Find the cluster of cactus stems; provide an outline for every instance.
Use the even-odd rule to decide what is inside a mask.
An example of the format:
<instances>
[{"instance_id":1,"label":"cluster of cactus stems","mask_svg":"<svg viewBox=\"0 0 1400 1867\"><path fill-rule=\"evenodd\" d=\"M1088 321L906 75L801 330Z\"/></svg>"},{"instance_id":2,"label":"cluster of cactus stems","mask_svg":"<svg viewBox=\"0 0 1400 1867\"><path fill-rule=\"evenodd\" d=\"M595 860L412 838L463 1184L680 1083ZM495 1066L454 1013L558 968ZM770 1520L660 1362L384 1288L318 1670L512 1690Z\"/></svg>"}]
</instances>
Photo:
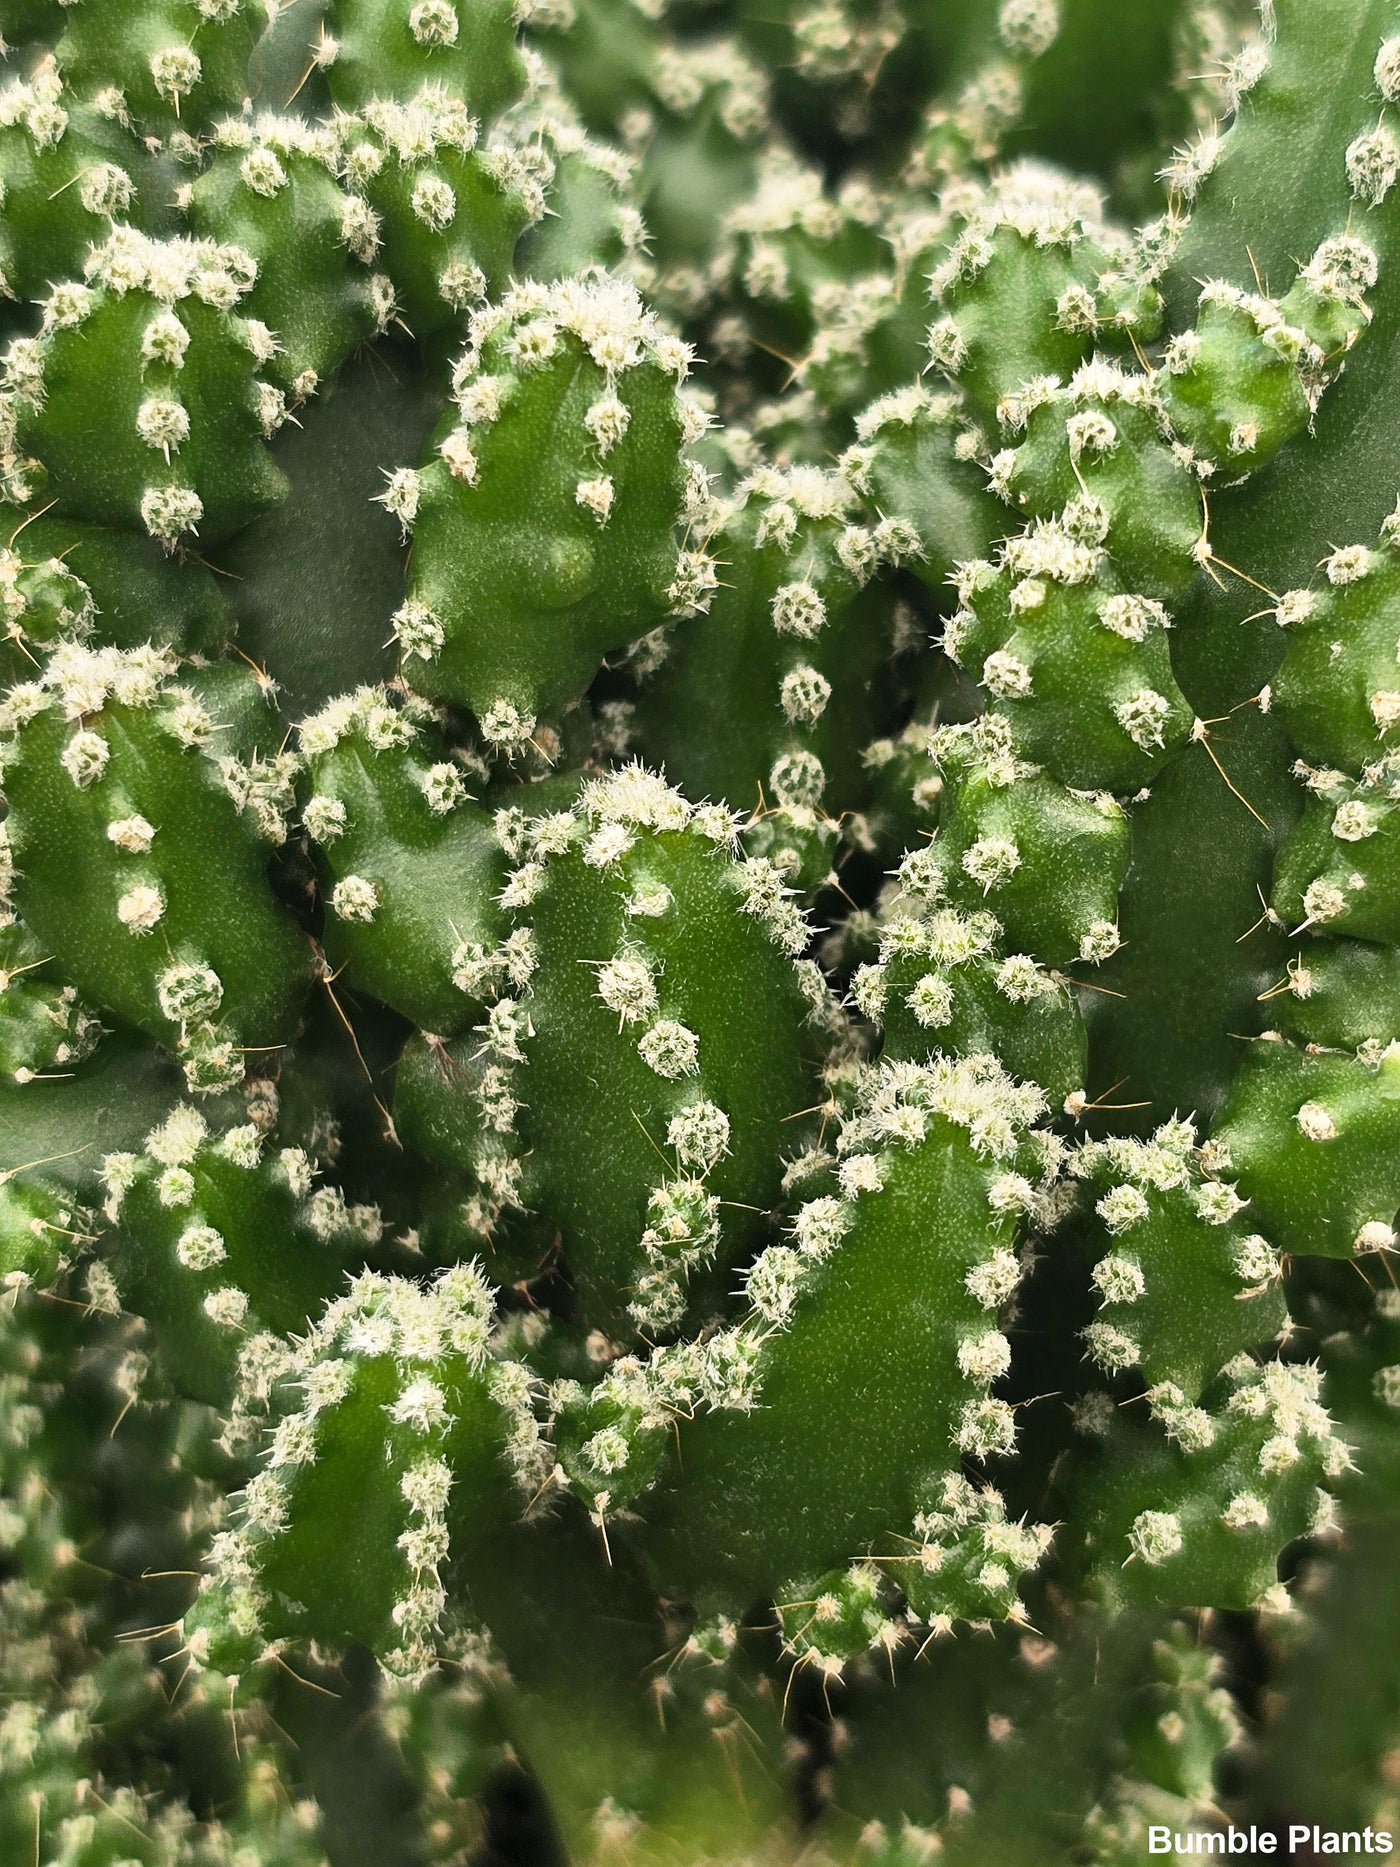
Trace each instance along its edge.
<instances>
[{"instance_id":1,"label":"cluster of cactus stems","mask_svg":"<svg viewBox=\"0 0 1400 1867\"><path fill-rule=\"evenodd\" d=\"M1400 1642L1392 1537L1400 1518L1400 3L1387 0L287 0L2 0L0 16L0 1860L42 1867L1054 1867L1139 1867L1162 1829L1203 1846L1230 1819L1379 1831L1400 1824Z\"/></svg>"}]
</instances>

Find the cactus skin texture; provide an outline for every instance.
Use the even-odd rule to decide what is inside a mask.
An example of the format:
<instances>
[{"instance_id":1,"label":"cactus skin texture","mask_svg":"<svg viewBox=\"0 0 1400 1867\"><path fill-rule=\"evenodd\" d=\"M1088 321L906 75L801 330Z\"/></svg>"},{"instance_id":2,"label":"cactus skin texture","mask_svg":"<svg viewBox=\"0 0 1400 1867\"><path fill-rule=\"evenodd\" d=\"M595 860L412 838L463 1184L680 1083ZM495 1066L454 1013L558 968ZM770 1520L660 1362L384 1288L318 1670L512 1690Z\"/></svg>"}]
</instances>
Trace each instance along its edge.
<instances>
[{"instance_id":1,"label":"cactus skin texture","mask_svg":"<svg viewBox=\"0 0 1400 1867\"><path fill-rule=\"evenodd\" d=\"M206 1089L240 1079L239 1047L285 1041L310 969L304 940L273 898L265 875L269 845L286 835L278 804L287 784L274 765L216 756L219 724L194 691L173 680L174 662L152 651L79 651L48 663L54 686L25 683L11 691L10 720L17 730L7 758L8 828L18 906L35 933L61 947L68 972L87 986L95 1002L168 1041L174 1038L193 1087ZM211 871L206 854L211 842L223 850L223 864Z\"/></svg>"},{"instance_id":2,"label":"cactus skin texture","mask_svg":"<svg viewBox=\"0 0 1400 1867\"><path fill-rule=\"evenodd\" d=\"M825 1195L797 1209L794 1245L771 1246L747 1274L750 1317L708 1344L698 1380L709 1407L679 1439L684 1477L658 1507L657 1573L677 1575L687 1596L742 1599L772 1592L785 1561L798 1573L822 1573L847 1550L882 1541L885 1555L917 1542L926 1489L938 1496L934 1475L960 1451L979 1456L1011 1450L1015 1425L1005 1404L987 1396L1009 1353L996 1321L1019 1276L1013 1249L1017 1210L1033 1196L1028 1178L1015 1172L1025 1127L1041 1110L1039 1091L1018 1089L986 1058L927 1069L893 1065L869 1082L841 1138L840 1195ZM902 1305L900 1332L861 1346L859 1321L888 1311L890 1284L907 1276L910 1233L926 1240L919 1302ZM835 1431L836 1394L852 1355L869 1363L856 1440L874 1454L873 1467L860 1463ZM704 1576L690 1568L690 1552L708 1543L727 1552L723 1565ZM826 1500L819 1520L804 1508L814 1487ZM1029 1546L1018 1567L1039 1554L1036 1533L1017 1533ZM955 1612L970 1613L952 1576ZM596 1439L581 1449L596 1464Z\"/></svg>"},{"instance_id":3,"label":"cactus skin texture","mask_svg":"<svg viewBox=\"0 0 1400 1867\"><path fill-rule=\"evenodd\" d=\"M713 588L713 569L699 552L678 560L673 534L687 497L680 447L693 424L675 389L689 365L685 347L657 327L632 288L617 280L585 278L538 290L523 288L474 314L471 339L453 374L457 419L438 434L430 461L393 477L385 496L414 535L413 579L394 628L414 679L425 692L471 706L489 742L509 749L524 745L540 715L580 696L607 650L621 647L674 610L694 611ZM547 442L555 435L569 439L557 452Z\"/></svg>"},{"instance_id":4,"label":"cactus skin texture","mask_svg":"<svg viewBox=\"0 0 1400 1867\"><path fill-rule=\"evenodd\" d=\"M507 918L495 903L508 869L490 818L470 798L465 770L433 742L432 721L390 706L381 690L366 689L302 724L301 741L306 758L305 826L324 859L329 910L324 937L327 960L351 985L370 991L425 1029L449 1038L474 1022L485 990L464 990L459 949L493 952L508 936Z\"/></svg>"},{"instance_id":5,"label":"cactus skin texture","mask_svg":"<svg viewBox=\"0 0 1400 1867\"><path fill-rule=\"evenodd\" d=\"M276 500L285 485L262 444L286 419L285 399L275 385L258 380L254 370L276 353L268 327L236 316L233 309L255 281L256 261L240 247L181 241L155 241L118 228L86 267L94 283L57 286L47 301L40 336L16 340L9 353L16 443L32 460L46 498L70 516L147 532L169 547L188 534L214 541ZM201 419L205 407L221 409L217 420Z\"/></svg>"},{"instance_id":6,"label":"cactus skin texture","mask_svg":"<svg viewBox=\"0 0 1400 1867\"><path fill-rule=\"evenodd\" d=\"M1400 1492L1400 0L801 0L303 0L7 0L0 26L0 1867L1148 1867L1163 1828L1190 1854L1231 1852L1228 1828L1395 1832L1400 1728L1394 1550Z\"/></svg>"},{"instance_id":7,"label":"cactus skin texture","mask_svg":"<svg viewBox=\"0 0 1400 1867\"><path fill-rule=\"evenodd\" d=\"M301 1331L336 1290L347 1243L375 1243L383 1226L375 1208L350 1209L334 1185L311 1190L315 1170L303 1149L266 1149L256 1127L246 1123L214 1136L193 1106L183 1105L147 1136L143 1152L106 1155L102 1171L110 1190L107 1211L118 1227L113 1271L123 1300L153 1324L172 1384L192 1397L228 1406L241 1368L272 1340Z\"/></svg>"},{"instance_id":8,"label":"cactus skin texture","mask_svg":"<svg viewBox=\"0 0 1400 1867\"><path fill-rule=\"evenodd\" d=\"M377 233L353 196L335 184L339 150L332 137L312 131L298 120L267 118L251 127L239 119L219 126L219 152L189 190L188 213L196 235L249 252L259 272L245 309L277 333L278 349L267 365L276 385L300 401L325 377L332 376L358 342L382 330L393 304L393 289L385 277L368 269L377 249Z\"/></svg>"},{"instance_id":9,"label":"cactus skin texture","mask_svg":"<svg viewBox=\"0 0 1400 1867\"><path fill-rule=\"evenodd\" d=\"M399 1069L395 1110L406 1141L470 1176L477 1186L467 1221L485 1243L515 1210L557 1225L565 1264L600 1324L622 1335L674 1331L691 1299L713 1301L756 1237L755 1217L779 1197L784 1124L809 1110L819 1089L806 1061L821 1047L812 1019L839 1017L819 976L792 962L808 930L774 866L764 858L736 859L734 823L723 807L696 808L653 775L634 765L585 786L576 809L527 818L503 810L496 831L514 865L497 899L507 905L512 930L496 945L464 940L451 957L463 1001L492 1000L470 1034L448 1049L431 1033L412 1041ZM614 1093L597 1097L600 1070Z\"/></svg>"}]
</instances>

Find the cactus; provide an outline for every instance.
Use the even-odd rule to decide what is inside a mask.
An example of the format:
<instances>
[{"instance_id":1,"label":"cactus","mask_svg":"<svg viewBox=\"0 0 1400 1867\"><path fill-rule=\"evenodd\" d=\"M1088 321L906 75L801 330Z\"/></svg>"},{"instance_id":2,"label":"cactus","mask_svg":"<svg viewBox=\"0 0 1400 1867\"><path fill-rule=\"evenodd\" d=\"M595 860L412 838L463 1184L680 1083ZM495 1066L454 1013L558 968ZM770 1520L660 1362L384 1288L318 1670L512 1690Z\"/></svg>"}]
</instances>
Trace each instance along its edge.
<instances>
[{"instance_id":1,"label":"cactus","mask_svg":"<svg viewBox=\"0 0 1400 1867\"><path fill-rule=\"evenodd\" d=\"M757 1239L760 1217L780 1198L785 1124L808 1111L818 1090L810 1061L822 1041L813 1023L840 1021L819 974L791 958L807 941L806 923L770 860L735 856L736 825L722 806L696 808L642 767L632 766L586 785L574 810L530 816L509 805L498 814L496 835L513 864L498 892L511 930L496 942L454 929L450 976L461 1004L485 1011L455 1045L430 1032L412 1040L400 1063L395 1108L406 1142L470 1178L467 1226L485 1242L515 1214L533 1214L557 1226L565 1265L595 1324L621 1337L674 1330L693 1302L704 1312ZM605 1078L613 1092L600 1102L596 1087ZM392 880L383 891L392 913Z\"/></svg>"},{"instance_id":2,"label":"cactus","mask_svg":"<svg viewBox=\"0 0 1400 1867\"><path fill-rule=\"evenodd\" d=\"M334 133L313 130L296 118L265 118L251 125L237 118L217 126L217 153L188 190L187 213L196 236L250 253L258 275L244 303L246 312L276 333L277 347L266 366L277 388L302 401L327 377L332 376L357 343L383 330L394 304L394 289L385 276L368 270L379 246L379 231L361 200L335 184L341 153Z\"/></svg>"},{"instance_id":3,"label":"cactus","mask_svg":"<svg viewBox=\"0 0 1400 1867\"><path fill-rule=\"evenodd\" d=\"M74 650L52 656L41 682L22 682L10 691L7 722L14 735L7 749L8 836L17 904L34 934L60 950L67 971L90 991L95 1003L176 1045L193 1088L210 1089L241 1080L241 1049L286 1041L309 970L306 942L273 898L266 876L268 846L284 839L288 782L275 757L239 759L233 721L218 721L193 689L175 680L175 660L154 650ZM223 848L223 863L210 869L207 845Z\"/></svg>"},{"instance_id":4,"label":"cactus","mask_svg":"<svg viewBox=\"0 0 1400 1867\"><path fill-rule=\"evenodd\" d=\"M889 1867L937 1854L959 1862L1042 1861L1071 1846L1095 1863L1135 1862L1146 1854L1146 1821L1188 1832L1215 1827L1212 1777L1221 1757L1239 1743L1240 1716L1220 1680L1220 1656L1193 1640L1193 1630L1164 1616L1109 1622L1054 1621L1050 1637L1023 1632L981 1643L941 1642L921 1670L904 1661L892 1681L871 1671L853 1683L840 1713L844 1742L835 1765L833 1808L821 1840L832 1863L873 1861Z\"/></svg>"},{"instance_id":5,"label":"cactus","mask_svg":"<svg viewBox=\"0 0 1400 1867\"><path fill-rule=\"evenodd\" d=\"M563 1392L559 1442L575 1484L598 1513L631 1500L672 1417L693 1407L698 1415L678 1436L679 1474L669 1474L653 1512L654 1565L664 1591L728 1614L767 1594L803 1601L801 1577L823 1576L848 1550L874 1546L885 1560L918 1566L926 1548L929 1581L906 1589L939 1602L936 1612L972 1619L1014 1608L1015 1575L1035 1562L1049 1533L1003 1523L989 1493L979 1498L955 1468L956 1455L1006 1454L1015 1443L1014 1416L989 1390L1009 1362L1009 1346L995 1323L1021 1275L1013 1246L1018 1214L1035 1201L1036 1144L1025 1133L1044 1105L1038 1089L1013 1084L990 1057L921 1067L890 1064L866 1081L838 1143L838 1190L798 1207L791 1244L770 1245L747 1272L748 1315L703 1344L692 1370L684 1355L664 1355L651 1380L613 1375L590 1393ZM908 1275L910 1237L924 1239L919 1302L905 1305L896 1331L880 1291ZM864 1364L861 1405L840 1433L840 1394L850 1366ZM825 1616L817 1607L803 1617L809 1649L821 1653ZM852 1584L869 1587L878 1605L878 1572L855 1569ZM862 1324L884 1314L880 1335L862 1340ZM868 1465L852 1456L858 1444L877 1454Z\"/></svg>"},{"instance_id":6,"label":"cactus","mask_svg":"<svg viewBox=\"0 0 1400 1867\"><path fill-rule=\"evenodd\" d=\"M93 285L71 280L56 286L45 301L40 336L15 339L7 354L7 424L21 463L12 471L26 498L36 487L67 515L147 533L169 547L188 534L212 541L232 531L278 497L283 484L263 445L286 418L285 396L254 373L275 355L276 341L265 324L236 317L233 310L257 278L256 260L239 247L187 241L158 241L118 228L84 265ZM202 419L209 407L221 410L216 420Z\"/></svg>"},{"instance_id":7,"label":"cactus","mask_svg":"<svg viewBox=\"0 0 1400 1867\"><path fill-rule=\"evenodd\" d=\"M863 802L858 750L873 732L874 686L881 659L880 620L861 595L881 564L897 565L919 548L906 525L892 519L869 528L854 522L858 495L839 473L799 467L786 473L761 468L739 487L735 510L707 535L707 548L726 570L706 616L683 624L638 651L640 695L629 720L632 742L694 796L722 798L740 810L766 798L782 807L839 813ZM746 669L745 693L735 695L731 670Z\"/></svg>"},{"instance_id":8,"label":"cactus","mask_svg":"<svg viewBox=\"0 0 1400 1867\"><path fill-rule=\"evenodd\" d=\"M304 1150L293 1146L271 1151L253 1124L242 1124L212 1136L197 1109L185 1103L147 1136L143 1152L106 1154L101 1169L109 1194L105 1211L117 1229L108 1269L121 1302L149 1323L166 1374L180 1392L227 1407L245 1378L284 1337L300 1332L337 1290L347 1245L374 1245L383 1227L373 1207L350 1207L334 1183L312 1189L316 1170Z\"/></svg>"},{"instance_id":9,"label":"cactus","mask_svg":"<svg viewBox=\"0 0 1400 1867\"><path fill-rule=\"evenodd\" d=\"M142 221L147 157L118 111L102 108L68 90L51 59L41 62L27 79L14 77L0 95L0 172L5 186L5 228L0 237L0 268L5 280L5 297L17 305L40 296L51 282L80 273L90 245L107 238L113 219Z\"/></svg>"},{"instance_id":10,"label":"cactus","mask_svg":"<svg viewBox=\"0 0 1400 1867\"><path fill-rule=\"evenodd\" d=\"M4 989L0 1001L0 1042L3 1046L3 1072L19 1084L26 1084L42 1073L81 1063L94 1049L103 1032L99 1021L82 1002L75 987L60 983L52 972L52 963L29 930L15 917L2 932Z\"/></svg>"},{"instance_id":11,"label":"cactus","mask_svg":"<svg viewBox=\"0 0 1400 1867\"><path fill-rule=\"evenodd\" d=\"M219 113L238 109L245 94L247 68L263 24L251 0L217 0L190 19L176 1L133 14L119 6L101 4L62 18L54 54L59 72L76 92L88 95L115 116L130 118L141 130L166 137L197 135L208 128Z\"/></svg>"},{"instance_id":12,"label":"cactus","mask_svg":"<svg viewBox=\"0 0 1400 1867\"><path fill-rule=\"evenodd\" d=\"M430 759L423 752L448 752L430 740L431 720L415 718L415 707L394 710L381 690L367 689L338 702L302 724L301 740L307 766L303 823L324 858L329 911L323 936L328 961L349 985L368 990L425 1029L447 1038L470 1026L487 991L460 983L467 962L458 951L493 952L507 936L506 919L494 900L505 882L506 863L486 812L473 806L463 765L446 756Z\"/></svg>"},{"instance_id":13,"label":"cactus","mask_svg":"<svg viewBox=\"0 0 1400 1867\"><path fill-rule=\"evenodd\" d=\"M1282 1822L1390 1832L1399 1729L1388 1559L1395 1515L1400 1117L1400 169L1398 0L967 0L671 7L653 0L306 0L271 19L250 0L10 0L0 43L0 791L0 1859L55 1867L871 1867L1146 1864L1165 1831L1201 1854Z\"/></svg>"},{"instance_id":14,"label":"cactus","mask_svg":"<svg viewBox=\"0 0 1400 1867\"><path fill-rule=\"evenodd\" d=\"M685 474L680 448L704 426L675 392L689 365L686 346L660 329L631 286L611 278L587 276L546 287L525 285L473 314L468 344L453 371L455 419L436 435L433 456L420 468L396 469L383 497L414 539L413 576L394 631L422 691L471 706L489 743L512 750L526 744L540 716L580 697L607 651L622 647L673 612L684 614L703 608L714 585L714 568L699 550L678 551L673 535L696 481ZM565 433L569 444L556 454L544 442Z\"/></svg>"},{"instance_id":15,"label":"cactus","mask_svg":"<svg viewBox=\"0 0 1400 1867\"><path fill-rule=\"evenodd\" d=\"M341 124L344 170L353 189L351 226L362 256L390 269L379 275L383 322L397 303L413 332L425 339L505 281L512 254L523 229L540 218L544 205L538 179L508 146L477 150L478 127L459 97L431 85L411 100L376 97L366 103L360 117Z\"/></svg>"},{"instance_id":16,"label":"cactus","mask_svg":"<svg viewBox=\"0 0 1400 1867\"><path fill-rule=\"evenodd\" d=\"M248 1360L245 1383L276 1382L274 1426L264 1462L245 1490L240 1522L214 1544L207 1584L185 1621L196 1657L224 1672L260 1659L265 1645L302 1625L324 1638L361 1638L384 1652L391 1669L414 1677L431 1670L446 1603L439 1572L449 1556L470 1573L474 1556L541 1485L540 1436L528 1406L529 1376L519 1364L489 1357L490 1295L474 1266L444 1271L430 1289L366 1272L328 1307L295 1353L267 1338L281 1365L269 1371ZM351 1577L329 1555L368 1513L377 1526L368 1561ZM372 1489L363 1484L363 1449L367 1439L382 1451Z\"/></svg>"},{"instance_id":17,"label":"cactus","mask_svg":"<svg viewBox=\"0 0 1400 1867\"><path fill-rule=\"evenodd\" d=\"M354 112L379 96L406 99L430 84L460 101L471 115L488 126L521 94L527 83L526 67L516 42L519 7L496 0L470 5L436 4L401 6L398 0L340 0L323 23L318 62L327 72L330 91L337 105Z\"/></svg>"},{"instance_id":18,"label":"cactus","mask_svg":"<svg viewBox=\"0 0 1400 1867\"><path fill-rule=\"evenodd\" d=\"M1395 1740L1394 1621L1384 1608L1361 1622L1358 1605L1372 1597L1369 1581L1394 1521L1396 1472L1394 1431L1396 1305L1380 1259L1363 1260L1365 1278L1350 1278L1340 1290L1319 1281L1307 1295L1307 1317L1314 1326L1336 1324L1325 1352L1331 1399L1357 1446L1357 1468L1344 1482L1345 1514L1335 1533L1318 1546L1301 1579L1309 1610L1295 1625L1280 1625L1273 1641L1270 1719L1258 1738L1264 1777L1283 1808L1316 1807L1320 1820L1343 1827L1371 1824L1383 1830L1393 1818L1394 1790L1388 1763ZM1306 1674L1319 1690L1335 1694L1338 1668L1351 1678L1350 1695L1336 1695L1340 1714L1313 1752L1303 1744L1298 1683Z\"/></svg>"}]
</instances>

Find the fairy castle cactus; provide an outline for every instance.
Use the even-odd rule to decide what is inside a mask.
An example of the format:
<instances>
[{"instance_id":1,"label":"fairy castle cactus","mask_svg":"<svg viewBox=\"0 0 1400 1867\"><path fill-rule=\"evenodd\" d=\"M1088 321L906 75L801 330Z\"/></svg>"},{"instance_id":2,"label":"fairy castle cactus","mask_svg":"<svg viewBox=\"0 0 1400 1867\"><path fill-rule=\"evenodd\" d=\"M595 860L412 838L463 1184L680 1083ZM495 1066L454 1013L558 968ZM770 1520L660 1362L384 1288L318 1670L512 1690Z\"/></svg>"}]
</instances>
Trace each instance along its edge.
<instances>
[{"instance_id":1,"label":"fairy castle cactus","mask_svg":"<svg viewBox=\"0 0 1400 1867\"><path fill-rule=\"evenodd\" d=\"M7 708L7 838L17 907L34 935L61 950L66 971L104 1008L175 1044L193 1088L214 1088L241 1079L244 1047L282 1043L293 1027L310 968L306 940L272 895L266 878L267 849L285 838L289 781L277 762L247 744L240 760L236 721L218 720L194 689L176 680L173 658L155 651L74 648L55 650L41 679L11 688ZM211 870L207 848L217 840L221 863Z\"/></svg>"},{"instance_id":2,"label":"fairy castle cactus","mask_svg":"<svg viewBox=\"0 0 1400 1867\"><path fill-rule=\"evenodd\" d=\"M255 1125L244 1123L213 1135L197 1109L184 1103L147 1136L141 1153L115 1152L104 1156L102 1171L109 1192L105 1211L117 1229L112 1271L118 1297L153 1323L167 1375L181 1392L227 1406L251 1367L260 1367L284 1338L303 1329L341 1282L345 1244L377 1242L383 1225L375 1207L349 1208L335 1184L312 1188L317 1170L302 1148L270 1149Z\"/></svg>"},{"instance_id":3,"label":"fairy castle cactus","mask_svg":"<svg viewBox=\"0 0 1400 1867\"><path fill-rule=\"evenodd\" d=\"M836 1191L800 1204L792 1221L793 1243L771 1245L746 1272L747 1316L699 1344L689 1399L685 1355L664 1358L654 1398L638 1380L639 1430L644 1436L691 1403L698 1416L678 1433L677 1458L653 1514L654 1565L665 1590L732 1613L757 1596L775 1595L784 1624L807 1588L856 1549L909 1565L908 1602L917 1613L974 1618L1015 1611L1014 1581L1040 1554L1049 1532L999 1523L994 1507L965 1484L956 1457L1008 1453L1016 1438L1012 1410L989 1391L1009 1363L1010 1346L997 1321L1021 1274L1013 1247L1019 1216L1036 1201L1035 1185L1022 1169L1045 1173L1026 1127L1043 1109L1039 1090L1010 1081L992 1058L920 1065L890 1064L868 1078L837 1143ZM619 1426L604 1427L578 1447L578 1478L601 1512ZM859 1417L838 1430L847 1351L862 1356L868 1370ZM628 1385L613 1374L580 1404L570 1387L562 1404L607 1419L616 1397L628 1405ZM819 1604L803 1620L806 1643L820 1652L827 1617ZM894 1304L890 1294L912 1278L918 1298ZM967 1503L948 1507L949 1486L968 1491ZM819 1516L806 1508L814 1486L825 1500ZM879 1570L871 1570L869 1594L879 1600ZM959 1560L969 1542L984 1562ZM861 1332L879 1317L874 1336L862 1343ZM860 1646L880 1637L867 1627ZM924 1261L910 1255L917 1236Z\"/></svg>"},{"instance_id":4,"label":"fairy castle cactus","mask_svg":"<svg viewBox=\"0 0 1400 1867\"><path fill-rule=\"evenodd\" d=\"M249 123L238 117L219 124L209 163L188 190L187 212L197 235L247 251L258 271L243 308L276 334L276 349L265 366L276 385L298 401L312 393L322 378L333 375L358 342L383 330L395 302L395 290L385 274L370 271L381 237L371 209L336 182L342 153L334 131L313 129L299 119L266 117Z\"/></svg>"},{"instance_id":5,"label":"fairy castle cactus","mask_svg":"<svg viewBox=\"0 0 1400 1867\"><path fill-rule=\"evenodd\" d=\"M453 370L451 411L424 466L396 469L382 498L413 536L412 578L393 625L409 674L424 692L472 706L488 744L512 750L525 745L540 716L580 697L603 658L666 617L703 608L715 584L713 565L699 549L678 550L674 533L688 505L699 514L706 507L704 476L687 473L681 447L704 429L704 418L677 395L690 363L687 346L660 326L629 283L596 275L541 286L522 284L470 314L467 345Z\"/></svg>"},{"instance_id":6,"label":"fairy castle cactus","mask_svg":"<svg viewBox=\"0 0 1400 1867\"><path fill-rule=\"evenodd\" d=\"M1400 1394L1400 0L856 0L684 7L666 0L0 0L0 1680L0 1867L1051 1867L1142 1867L1161 1845L1230 1853L1229 1826L1394 1835L1400 1715L1393 1567Z\"/></svg>"},{"instance_id":7,"label":"fairy castle cactus","mask_svg":"<svg viewBox=\"0 0 1400 1867\"><path fill-rule=\"evenodd\" d=\"M721 518L706 543L726 571L702 629L682 625L638 651L640 694L632 724L634 743L696 796L722 798L741 809L766 799L788 809L841 811L863 802L859 752L873 730L874 684L888 645L865 591L881 564L897 565L920 548L907 522L896 519L861 526L855 490L834 470L764 468L740 485L734 511ZM731 674L742 667L746 677L737 692Z\"/></svg>"},{"instance_id":8,"label":"fairy castle cactus","mask_svg":"<svg viewBox=\"0 0 1400 1867\"><path fill-rule=\"evenodd\" d=\"M511 927L498 942L464 938L449 957L461 1000L485 1014L452 1046L430 1032L411 1040L400 1065L394 1110L408 1140L469 1179L466 1226L486 1240L516 1212L557 1226L556 1245L593 1321L613 1334L673 1332L687 1310L692 1282L715 1297L754 1245L757 1218L779 1198L786 1124L809 1113L819 1090L814 1063L823 1043L817 1024L840 1021L820 974L793 958L807 943L808 927L773 863L738 855L735 820L721 805L698 808L639 766L587 781L574 809L527 817L518 805L501 809L495 833L512 865L497 896Z\"/></svg>"}]
</instances>

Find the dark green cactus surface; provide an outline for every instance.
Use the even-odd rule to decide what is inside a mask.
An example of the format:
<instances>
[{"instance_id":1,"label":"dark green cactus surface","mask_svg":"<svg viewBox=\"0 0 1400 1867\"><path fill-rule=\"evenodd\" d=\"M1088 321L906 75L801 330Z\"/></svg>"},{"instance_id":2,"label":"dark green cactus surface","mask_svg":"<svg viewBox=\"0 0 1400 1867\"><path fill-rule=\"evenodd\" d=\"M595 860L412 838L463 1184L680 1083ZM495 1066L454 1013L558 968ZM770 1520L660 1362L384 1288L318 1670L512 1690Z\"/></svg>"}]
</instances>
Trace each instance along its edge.
<instances>
[{"instance_id":1,"label":"dark green cactus surface","mask_svg":"<svg viewBox=\"0 0 1400 1867\"><path fill-rule=\"evenodd\" d=\"M1396 0L0 0L0 1867L1140 1867L1165 1852L1386 1853L1400 1829L1400 1Z\"/></svg>"}]
</instances>

